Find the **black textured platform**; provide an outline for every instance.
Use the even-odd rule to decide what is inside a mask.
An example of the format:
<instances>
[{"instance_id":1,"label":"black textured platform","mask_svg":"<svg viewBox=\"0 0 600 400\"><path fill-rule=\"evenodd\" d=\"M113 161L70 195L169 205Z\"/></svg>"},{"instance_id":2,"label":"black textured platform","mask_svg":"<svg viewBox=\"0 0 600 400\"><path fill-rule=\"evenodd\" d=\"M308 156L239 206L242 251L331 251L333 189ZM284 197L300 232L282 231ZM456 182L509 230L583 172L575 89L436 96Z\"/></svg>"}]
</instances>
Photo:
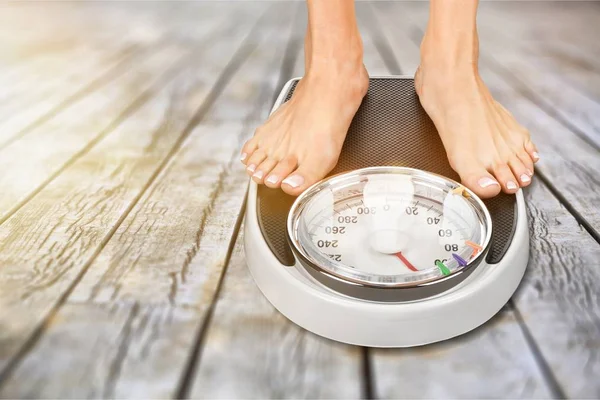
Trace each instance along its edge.
<instances>
[{"instance_id":1,"label":"black textured platform","mask_svg":"<svg viewBox=\"0 0 600 400\"><path fill-rule=\"evenodd\" d=\"M422 108L415 92L412 79L404 78L373 78L370 82L369 90L351 125L338 163L332 174L373 166L402 166L420 169L443 175L458 181L459 177L450 167L441 141L433 123ZM270 189L260 184L258 191L257 210L260 227L267 243L282 264L290 266L295 262L293 254L288 244L286 230L286 221L289 210L295 198L284 193L279 189ZM492 264L499 262L510 244L516 223L516 200L514 195L502 194L485 202L493 219L492 246L486 260ZM286 101L292 96L295 86L294 82L287 96Z\"/></svg>"}]
</instances>

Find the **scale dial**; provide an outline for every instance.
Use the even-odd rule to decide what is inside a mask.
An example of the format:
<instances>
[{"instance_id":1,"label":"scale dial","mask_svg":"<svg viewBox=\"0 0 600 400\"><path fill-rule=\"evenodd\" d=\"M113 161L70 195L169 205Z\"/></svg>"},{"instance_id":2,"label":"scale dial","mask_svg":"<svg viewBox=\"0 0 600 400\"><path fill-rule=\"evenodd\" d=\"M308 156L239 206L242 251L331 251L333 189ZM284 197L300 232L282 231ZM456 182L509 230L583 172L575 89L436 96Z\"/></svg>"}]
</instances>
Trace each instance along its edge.
<instances>
[{"instance_id":1,"label":"scale dial","mask_svg":"<svg viewBox=\"0 0 600 400\"><path fill-rule=\"evenodd\" d=\"M294 251L302 266L318 280L335 290L351 296L378 301L399 301L414 300L431 296L446 290L462 281L475 266L484 258L490 243L492 224L490 214L481 200L473 193L459 184L444 177L418 170L398 167L373 167L338 175L317 183L297 198L288 217L288 235Z\"/></svg>"}]
</instances>

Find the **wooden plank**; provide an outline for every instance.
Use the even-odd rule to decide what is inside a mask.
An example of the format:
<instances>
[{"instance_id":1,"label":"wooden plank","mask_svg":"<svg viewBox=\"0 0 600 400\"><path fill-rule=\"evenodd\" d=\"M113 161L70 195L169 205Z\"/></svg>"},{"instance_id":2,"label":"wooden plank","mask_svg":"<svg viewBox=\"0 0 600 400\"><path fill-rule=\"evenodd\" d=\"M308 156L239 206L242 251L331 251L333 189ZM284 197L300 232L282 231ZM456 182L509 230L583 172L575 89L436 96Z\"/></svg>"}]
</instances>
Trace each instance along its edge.
<instances>
[{"instance_id":1,"label":"wooden plank","mask_svg":"<svg viewBox=\"0 0 600 400\"><path fill-rule=\"evenodd\" d=\"M600 51L600 45L596 39L600 34L600 28L597 23L598 13L597 2L577 1L568 2L560 1L556 2L535 3L531 2L482 2L481 9L485 16L494 16L503 23L495 27L510 27L511 32L506 32L515 34L520 38L519 42L524 41L528 38L534 39L536 42L574 44L590 50L594 54Z\"/></svg>"},{"instance_id":2,"label":"wooden plank","mask_svg":"<svg viewBox=\"0 0 600 400\"><path fill-rule=\"evenodd\" d=\"M337 344L318 337L299 328L277 312L260 292L253 281L246 266L242 246L241 232L227 267L227 274L213 314L203 339L199 366L194 375L190 393L193 398L323 398L355 398L360 396L362 383L360 374L361 354L357 348ZM303 75L303 37L306 17L303 12L297 19L290 43L297 46L288 50L297 51L293 71L285 78ZM241 191L239 186L234 190L229 188L230 196L237 192L238 206L225 212L232 221L241 207ZM263 122L270 107L269 101L263 101L261 117L253 122L255 126ZM239 182L248 181L243 170L235 168L231 175ZM264 367L257 368L256 360L264 360ZM252 130L247 130L244 140L252 134ZM236 241L237 229L232 239ZM274 347L274 340L279 344Z\"/></svg>"},{"instance_id":3,"label":"wooden plank","mask_svg":"<svg viewBox=\"0 0 600 400\"><path fill-rule=\"evenodd\" d=\"M171 79L178 69L177 62L185 62L184 57L191 52L187 43L176 43L156 49L144 63L138 64L107 86L65 109L59 114L0 151L0 167L14 172L9 175L3 174L0 179L0 223L11 215L62 170L110 133L118 124L143 103L167 80ZM214 29L212 34L198 39L192 50L198 52L204 48L212 46L216 35L232 24L222 25L225 12L221 18L212 18L204 24Z\"/></svg>"},{"instance_id":4,"label":"wooden plank","mask_svg":"<svg viewBox=\"0 0 600 400\"><path fill-rule=\"evenodd\" d=\"M599 392L596 384L600 361L597 339L600 335L600 312L597 295L600 291L598 278L600 249L598 244L560 203L538 179L525 191L528 208L531 237L531 255L526 277L515 297L516 312L523 328L537 352L536 357L552 389L553 396L567 395L574 398L597 397ZM598 212L594 208L598 198L597 182L595 177L600 170L596 151L588 146L579 138L512 88L509 81L486 68L489 63L484 62L481 69L496 98L513 111L518 119L531 129L534 139L545 155L544 160L538 168L552 185L591 221L598 222ZM411 12L409 16L420 22L426 15L421 9L417 14Z\"/></svg>"},{"instance_id":5,"label":"wooden plank","mask_svg":"<svg viewBox=\"0 0 600 400\"><path fill-rule=\"evenodd\" d=\"M497 3L486 2L480 6L480 23L495 36L509 41L515 45L510 47L518 53L526 54L529 61L536 67L543 68L556 74L562 81L566 81L583 94L589 96L592 100L600 101L600 63L594 56L595 52L592 43L584 40L593 38L577 31L583 26L582 20L583 14L600 16L600 11L597 7L591 10L582 9L580 2L570 6L568 12L555 13L549 17L528 19L527 15L517 18L510 18L511 15L520 14L520 8L503 6ZM575 40L570 40L563 36L554 37L547 33L557 29L557 27L562 27L579 38ZM564 21L565 14L569 14L568 22ZM554 9L555 5L550 5L550 10ZM574 23L573 17L578 21Z\"/></svg>"},{"instance_id":6,"label":"wooden plank","mask_svg":"<svg viewBox=\"0 0 600 400\"><path fill-rule=\"evenodd\" d=\"M570 205L571 211L579 215L581 223L597 236L600 231L600 214L597 207L600 202L600 182L598 178L600 171L600 152L595 149L550 115L545 112L524 96L520 90L520 83L512 81L504 76L500 76L488 70L483 70L485 74L485 80L497 100L511 111L517 120L529 129L542 157L541 161L536 166L536 172L539 178L544 178L545 182L551 186L555 193L559 193L566 204Z\"/></svg>"},{"instance_id":7,"label":"wooden plank","mask_svg":"<svg viewBox=\"0 0 600 400\"><path fill-rule=\"evenodd\" d=\"M359 347L339 344L317 336L293 324L277 311L262 294L254 282L248 270L243 250L243 234L240 232L227 272L202 353L200 368L192 392L192 397L212 399L251 398L263 399L268 398L360 398L362 382L361 365L361 351Z\"/></svg>"},{"instance_id":8,"label":"wooden plank","mask_svg":"<svg viewBox=\"0 0 600 400\"><path fill-rule=\"evenodd\" d=\"M82 65L81 70L68 72L64 76L60 75L51 79L46 75L33 77L31 73L22 71L16 79L20 84L16 90L22 93L28 93L34 88L38 89L34 95L29 94L24 98L16 98L8 93L9 98L5 103L0 105L2 111L0 126L0 151L19 137L25 134L49 119L66 107L109 82L113 79L126 71L130 67L137 49L132 47L122 49L106 61L101 60L88 67ZM51 71L56 68L45 63L40 67L45 71ZM143 57L135 57L136 61L143 61ZM145 52L148 57L151 53ZM40 79L44 84L40 85Z\"/></svg>"},{"instance_id":9,"label":"wooden plank","mask_svg":"<svg viewBox=\"0 0 600 400\"><path fill-rule=\"evenodd\" d=\"M550 393L512 311L505 308L493 321L462 337L434 345L412 350L372 350L376 393L386 398L405 397L433 398L448 397L548 397ZM377 3L375 7L376 16L384 33L392 43L403 44L392 48L401 63L415 69L419 62L419 49L411 37L414 28L407 17L405 8L391 3ZM492 386L486 378L491 375L496 377ZM488 351L496 348L501 341L503 347L497 351ZM489 359L481 363L482 352ZM487 368L474 368L466 366L483 365ZM398 376L407 377L399 381ZM425 374L428 378L421 378ZM509 367L511 372L507 373Z\"/></svg>"},{"instance_id":10,"label":"wooden plank","mask_svg":"<svg viewBox=\"0 0 600 400\"><path fill-rule=\"evenodd\" d=\"M373 371L377 396L383 398L431 399L458 398L547 398L551 396L542 379L535 361L525 347L518 322L512 312L501 312L482 327L460 337L436 344L411 349L379 350L373 351Z\"/></svg>"},{"instance_id":11,"label":"wooden plank","mask_svg":"<svg viewBox=\"0 0 600 400\"><path fill-rule=\"evenodd\" d=\"M382 56L378 49L379 45L386 46L377 41L383 39L377 26L377 21L375 18L371 5L367 3L356 2L356 10L359 26L362 30L362 34L364 53L364 63L370 76L376 76L387 75L390 73L386 64L386 60Z\"/></svg>"},{"instance_id":12,"label":"wooden plank","mask_svg":"<svg viewBox=\"0 0 600 400\"><path fill-rule=\"evenodd\" d=\"M119 34L124 35L124 29L106 30L106 13L93 13L91 7L70 4L33 3L20 7L8 7L3 11L0 31L3 51L0 57L0 83L3 89L0 95L0 114L3 131L7 119L26 110L37 103L55 103L54 98L62 98L70 90L88 81L122 59L134 47L144 43L140 41L128 43L123 40L116 40ZM123 26L136 21L123 13L109 13ZM27 31L27 35L14 33ZM98 32L105 32L101 37Z\"/></svg>"},{"instance_id":13,"label":"wooden plank","mask_svg":"<svg viewBox=\"0 0 600 400\"><path fill-rule=\"evenodd\" d=\"M246 266L242 246L242 238L240 233L232 259L228 264L227 274L210 324L204 337L199 367L195 375L191 393L191 397L210 398L356 398L361 396L364 384L361 367L362 356L359 348L333 343L303 330L278 313L260 292L253 281ZM300 16L301 23L296 23L297 27L291 42L302 46L305 16ZM300 76L303 72L303 54L301 50L295 57L295 66L290 76ZM244 174L241 170L236 173L244 180ZM261 367L257 367L256 360L261 360Z\"/></svg>"},{"instance_id":14,"label":"wooden plank","mask_svg":"<svg viewBox=\"0 0 600 400\"><path fill-rule=\"evenodd\" d=\"M41 324L64 301L124 218L147 188L148 181L156 176L189 132L196 120L212 102L222 88L230 72L243 58L243 52L236 52L254 20L251 15L230 13L231 24L236 27L186 62L185 70L153 99L131 114L119 128L69 167L56 179L0 227L0 307L3 311L0 324L7 328L0 331L0 370L4 370L3 377L9 376L46 326ZM13 386L8 385L5 393L26 389L17 383ZM67 391L71 381L64 381Z\"/></svg>"},{"instance_id":15,"label":"wooden plank","mask_svg":"<svg viewBox=\"0 0 600 400\"><path fill-rule=\"evenodd\" d=\"M172 77L174 70L188 50L169 46L153 54L145 63L137 65L110 85L103 88L70 107L66 108L63 112L0 151L0 168L6 171L11 170L12 174L1 174L0 181L0 224L34 193L58 172L71 162L72 158L78 156L113 130L115 126L167 80Z\"/></svg>"},{"instance_id":16,"label":"wooden plank","mask_svg":"<svg viewBox=\"0 0 600 400\"><path fill-rule=\"evenodd\" d=\"M12 22L1 29L9 36L13 32L32 19L49 13L53 18L42 19L35 31L41 31L46 35L35 38L28 51L15 51L15 56L5 55L5 58L33 57L22 65L18 63L13 70L0 75L0 80L3 90L0 96L0 149L13 139L43 122L70 104L102 86L127 70L132 62L140 63L166 41L182 41L181 35L174 35L172 31L186 29L186 40L199 40L213 29L214 20L220 20L228 5L221 3L202 3L190 10L206 18L207 23L197 25L191 30L177 7L166 7L161 3L151 3L141 9L129 7L125 4L89 3L83 5L70 3L34 3L33 7L23 7L28 11L24 16L22 8L16 8L17 12L7 12ZM152 24L152 19L157 19L157 15L162 15L163 21ZM78 22L74 25L68 22L74 20ZM175 25L172 21L177 21L181 25Z\"/></svg>"},{"instance_id":17,"label":"wooden plank","mask_svg":"<svg viewBox=\"0 0 600 400\"><path fill-rule=\"evenodd\" d=\"M29 391L47 396L86 396L102 393L121 397L157 395L176 397L178 381L186 368L187 359L194 345L195 332L203 321L211 300L210 292L216 289L247 181L242 169L229 177L229 169L238 170L238 149L241 144L238 132L248 133L239 122L256 113L256 103L264 104L265 93L269 98L277 79L265 72L272 70L274 58L281 58L280 46L273 39L275 33L285 26L285 14L280 13L276 29L263 27L262 43L244 66L235 85L231 84L165 171L157 179L122 223L56 318L64 322L46 332L35 352L30 353L7 386L8 394L16 388L20 377L37 383ZM97 378L88 386L71 387L51 373L39 369L39 359L51 359L57 364L57 368L82 364L79 371L87 371ZM103 337L119 337L119 332L128 330L127 352L115 352L113 344L88 333L89 326L96 323ZM89 353L65 355L60 349L70 347L73 342L99 356L90 358ZM111 358L103 367L97 368L97 359ZM81 305L82 301L89 305L93 321ZM119 364L119 372L113 374L108 364ZM73 330L64 327L88 326L86 330ZM56 345L65 337L64 347ZM128 312L134 313L129 321Z\"/></svg>"},{"instance_id":18,"label":"wooden plank","mask_svg":"<svg viewBox=\"0 0 600 400\"><path fill-rule=\"evenodd\" d=\"M531 236L531 248L528 272L514 299L517 308L555 379L568 398L600 398L600 382L597 378L600 374L600 246L565 209L555 197L539 182L535 182L526 193Z\"/></svg>"}]
</instances>

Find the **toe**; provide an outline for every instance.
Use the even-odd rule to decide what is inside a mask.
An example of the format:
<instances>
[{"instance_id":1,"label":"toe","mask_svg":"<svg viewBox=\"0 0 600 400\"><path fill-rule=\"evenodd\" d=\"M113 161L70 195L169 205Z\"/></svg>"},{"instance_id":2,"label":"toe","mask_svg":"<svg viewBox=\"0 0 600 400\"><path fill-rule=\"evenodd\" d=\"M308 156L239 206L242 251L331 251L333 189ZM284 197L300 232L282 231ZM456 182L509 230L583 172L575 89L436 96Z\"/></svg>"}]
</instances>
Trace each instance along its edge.
<instances>
[{"instance_id":1,"label":"toe","mask_svg":"<svg viewBox=\"0 0 600 400\"><path fill-rule=\"evenodd\" d=\"M252 177L252 178L256 183L260 184L264 183L264 179L271 171L277 164L277 160L272 158L268 157L257 167Z\"/></svg>"},{"instance_id":2,"label":"toe","mask_svg":"<svg viewBox=\"0 0 600 400\"><path fill-rule=\"evenodd\" d=\"M258 149L249 157L247 163L246 162L247 167L246 168L248 175L253 175L256 171L257 167L267 158L266 154L263 150L259 149Z\"/></svg>"},{"instance_id":3,"label":"toe","mask_svg":"<svg viewBox=\"0 0 600 400\"><path fill-rule=\"evenodd\" d=\"M519 158L515 155L509 160L508 164L513 174L517 179L517 184L521 187L528 186L531 182L531 176L529 170Z\"/></svg>"},{"instance_id":4,"label":"toe","mask_svg":"<svg viewBox=\"0 0 600 400\"><path fill-rule=\"evenodd\" d=\"M326 176L329 171L334 167L337 160L329 160L322 158L310 158L303 161L297 169L286 177L282 182L282 190L291 195L297 195L312 185Z\"/></svg>"},{"instance_id":5,"label":"toe","mask_svg":"<svg viewBox=\"0 0 600 400\"><path fill-rule=\"evenodd\" d=\"M242 163L248 165L248 161L249 159L253 154L256 150L258 146L258 141L255 136L245 143L241 151L240 160Z\"/></svg>"},{"instance_id":6,"label":"toe","mask_svg":"<svg viewBox=\"0 0 600 400\"><path fill-rule=\"evenodd\" d=\"M297 159L292 156L287 156L278 162L276 166L268 173L264 179L264 184L271 188L276 188L281 186L281 181L297 168Z\"/></svg>"},{"instance_id":7,"label":"toe","mask_svg":"<svg viewBox=\"0 0 600 400\"><path fill-rule=\"evenodd\" d=\"M533 142L532 143L531 139L527 139L524 145L524 148L527 153L531 158L534 164L535 163L539 161L540 157L537 148Z\"/></svg>"},{"instance_id":8,"label":"toe","mask_svg":"<svg viewBox=\"0 0 600 400\"><path fill-rule=\"evenodd\" d=\"M519 187L517 179L514 176L510 168L507 164L499 164L493 169L493 173L498 181L500 182L503 191L510 194L515 193Z\"/></svg>"},{"instance_id":9,"label":"toe","mask_svg":"<svg viewBox=\"0 0 600 400\"><path fill-rule=\"evenodd\" d=\"M459 175L460 175L462 184L471 190L481 198L490 198L496 196L501 190L499 183L486 170L483 166L472 165L464 167L462 171L458 171Z\"/></svg>"},{"instance_id":10,"label":"toe","mask_svg":"<svg viewBox=\"0 0 600 400\"><path fill-rule=\"evenodd\" d=\"M523 151L518 151L517 154L518 159L522 162L526 169L526 173L531 177L533 176L535 170L533 161L529 155L525 150L521 150Z\"/></svg>"},{"instance_id":11,"label":"toe","mask_svg":"<svg viewBox=\"0 0 600 400\"><path fill-rule=\"evenodd\" d=\"M471 190L481 198L490 198L499 194L501 190L499 182L490 174L482 163L470 156L465 156L466 155L461 156L450 158L450 163L452 167L460 176L462 184Z\"/></svg>"}]
</instances>

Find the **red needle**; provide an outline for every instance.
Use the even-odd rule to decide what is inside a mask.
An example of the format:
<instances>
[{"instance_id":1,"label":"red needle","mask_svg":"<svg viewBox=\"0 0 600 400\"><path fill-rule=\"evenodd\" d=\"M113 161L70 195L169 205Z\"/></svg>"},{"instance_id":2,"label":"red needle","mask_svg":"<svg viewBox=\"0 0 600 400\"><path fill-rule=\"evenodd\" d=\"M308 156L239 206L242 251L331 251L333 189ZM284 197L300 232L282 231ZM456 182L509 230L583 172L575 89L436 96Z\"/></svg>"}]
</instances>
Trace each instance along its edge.
<instances>
[{"instance_id":1,"label":"red needle","mask_svg":"<svg viewBox=\"0 0 600 400\"><path fill-rule=\"evenodd\" d=\"M417 272L420 271L414 267L402 254L403 253L399 252L394 254L412 271Z\"/></svg>"}]
</instances>

